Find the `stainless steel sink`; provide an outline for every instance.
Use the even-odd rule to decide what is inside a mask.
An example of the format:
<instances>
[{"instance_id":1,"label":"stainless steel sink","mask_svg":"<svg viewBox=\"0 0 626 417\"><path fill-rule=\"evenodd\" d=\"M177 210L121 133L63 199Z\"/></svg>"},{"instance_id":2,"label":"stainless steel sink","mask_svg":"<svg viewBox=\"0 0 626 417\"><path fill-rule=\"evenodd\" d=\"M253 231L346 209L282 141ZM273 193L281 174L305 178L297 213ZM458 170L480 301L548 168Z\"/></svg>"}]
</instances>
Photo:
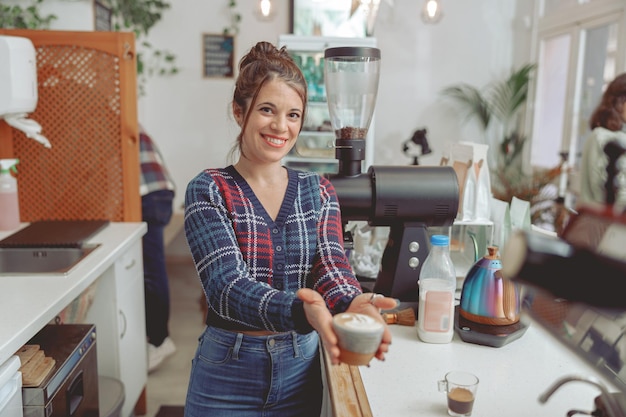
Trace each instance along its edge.
<instances>
[{"instance_id":1,"label":"stainless steel sink","mask_svg":"<svg viewBox=\"0 0 626 417\"><path fill-rule=\"evenodd\" d=\"M82 260L97 248L100 244L84 244L78 247L0 247L0 275L12 275L21 274L34 275L38 274L59 275L66 275Z\"/></svg>"}]
</instances>

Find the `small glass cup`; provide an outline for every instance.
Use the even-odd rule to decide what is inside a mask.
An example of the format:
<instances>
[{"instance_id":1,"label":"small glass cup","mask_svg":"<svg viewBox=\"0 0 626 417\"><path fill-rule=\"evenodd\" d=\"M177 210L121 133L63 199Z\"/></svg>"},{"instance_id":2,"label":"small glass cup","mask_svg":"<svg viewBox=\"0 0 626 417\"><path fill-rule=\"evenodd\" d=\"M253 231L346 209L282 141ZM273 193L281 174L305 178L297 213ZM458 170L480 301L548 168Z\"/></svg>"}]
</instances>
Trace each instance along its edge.
<instances>
[{"instance_id":1,"label":"small glass cup","mask_svg":"<svg viewBox=\"0 0 626 417\"><path fill-rule=\"evenodd\" d=\"M443 380L438 381L438 391L446 393L448 414L455 417L460 417L471 416L479 381L478 377L468 372L458 371L451 371L446 374Z\"/></svg>"}]
</instances>

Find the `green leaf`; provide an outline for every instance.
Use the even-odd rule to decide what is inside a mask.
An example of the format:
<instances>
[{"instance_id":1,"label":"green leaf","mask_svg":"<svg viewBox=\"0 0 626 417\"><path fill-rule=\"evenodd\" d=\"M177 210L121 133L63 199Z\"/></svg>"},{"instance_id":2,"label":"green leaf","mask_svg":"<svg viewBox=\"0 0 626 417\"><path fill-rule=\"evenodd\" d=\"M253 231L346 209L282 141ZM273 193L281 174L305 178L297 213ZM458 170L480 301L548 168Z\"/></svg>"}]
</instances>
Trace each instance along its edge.
<instances>
[{"instance_id":1,"label":"green leaf","mask_svg":"<svg viewBox=\"0 0 626 417\"><path fill-rule=\"evenodd\" d=\"M521 115L528 97L528 91L532 73L536 68L536 64L527 64L513 71L508 77L502 80L495 80L481 90L475 87L462 83L448 87L442 90L442 94L454 100L464 110L467 118L477 118L481 123L486 135L496 134L502 136L489 139L487 143L492 144L494 138L498 141L490 149L496 165L493 169L501 174L494 176L491 185L497 188L499 182L506 188L518 183L517 175L522 181L525 177L521 162L524 145L527 139L522 130ZM495 124L495 130L489 127Z\"/></svg>"},{"instance_id":2,"label":"green leaf","mask_svg":"<svg viewBox=\"0 0 626 417\"><path fill-rule=\"evenodd\" d=\"M530 80L530 72L535 68L535 64L527 64L518 70L513 72L508 79L503 82L492 84L489 89L488 93L490 98L490 102L494 105L492 108L495 116L504 123L508 124L522 106L526 102L528 94L528 88Z\"/></svg>"},{"instance_id":3,"label":"green leaf","mask_svg":"<svg viewBox=\"0 0 626 417\"><path fill-rule=\"evenodd\" d=\"M441 93L453 99L463 107L465 107L467 119L468 118L476 117L479 121L484 129L487 129L491 118L491 113L490 106L479 90L472 86L467 84L459 84L461 85L448 87L443 90Z\"/></svg>"},{"instance_id":4,"label":"green leaf","mask_svg":"<svg viewBox=\"0 0 626 417\"><path fill-rule=\"evenodd\" d=\"M39 14L38 4L44 0L37 0L36 3L24 8L17 5L12 6L0 5L0 28L19 29L48 29L51 22L57 18L57 16L52 14L44 16Z\"/></svg>"}]
</instances>

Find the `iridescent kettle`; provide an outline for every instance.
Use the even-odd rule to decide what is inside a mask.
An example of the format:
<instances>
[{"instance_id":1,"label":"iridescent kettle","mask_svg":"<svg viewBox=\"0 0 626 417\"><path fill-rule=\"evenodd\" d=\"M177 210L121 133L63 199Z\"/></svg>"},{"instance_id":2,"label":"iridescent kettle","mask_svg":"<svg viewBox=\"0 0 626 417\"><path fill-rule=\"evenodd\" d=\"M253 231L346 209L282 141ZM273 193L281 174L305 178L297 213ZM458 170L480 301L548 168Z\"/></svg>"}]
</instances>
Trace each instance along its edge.
<instances>
[{"instance_id":1,"label":"iridescent kettle","mask_svg":"<svg viewBox=\"0 0 626 417\"><path fill-rule=\"evenodd\" d=\"M504 277L501 272L502 266L497 247L489 246L487 255L477 261L467 273L462 287L459 312L461 316L470 321L481 324L503 326L517 323L520 318L520 289L516 283Z\"/></svg>"}]
</instances>

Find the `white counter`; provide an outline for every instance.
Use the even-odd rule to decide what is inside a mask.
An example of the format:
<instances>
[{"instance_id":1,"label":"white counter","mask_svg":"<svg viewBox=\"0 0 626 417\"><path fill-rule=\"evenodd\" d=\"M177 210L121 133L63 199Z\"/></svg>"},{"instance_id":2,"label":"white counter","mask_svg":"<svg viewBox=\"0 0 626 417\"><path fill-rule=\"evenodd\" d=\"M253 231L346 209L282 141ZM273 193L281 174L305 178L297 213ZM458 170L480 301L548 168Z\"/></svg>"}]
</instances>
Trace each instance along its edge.
<instances>
[{"instance_id":1,"label":"white counter","mask_svg":"<svg viewBox=\"0 0 626 417\"><path fill-rule=\"evenodd\" d=\"M0 364L4 363L23 345L98 278L108 269L134 244L139 241L147 229L145 223L112 223L90 239L87 243L99 243L99 247L82 261L67 275L50 275L30 276L24 275L0 276ZM0 239L11 234L0 232Z\"/></svg>"},{"instance_id":2,"label":"white counter","mask_svg":"<svg viewBox=\"0 0 626 417\"><path fill-rule=\"evenodd\" d=\"M499 348L489 347L463 342L456 333L451 344L429 344L419 341L415 327L392 325L393 339L392 344L384 362L373 360L369 367L359 368L373 417L431 417L447 416L445 394L437 391L437 382L449 370L465 370L476 374L480 381L473 413L474 417L516 417L565 416L570 409L594 410L594 398L601 394L598 389L586 383L572 382L565 384L552 395L546 404L539 404L538 397L558 379L565 376L575 374L598 377L598 373L584 361L555 339L534 321L521 338ZM608 382L601 378L611 392L618 390Z\"/></svg>"}]
</instances>

